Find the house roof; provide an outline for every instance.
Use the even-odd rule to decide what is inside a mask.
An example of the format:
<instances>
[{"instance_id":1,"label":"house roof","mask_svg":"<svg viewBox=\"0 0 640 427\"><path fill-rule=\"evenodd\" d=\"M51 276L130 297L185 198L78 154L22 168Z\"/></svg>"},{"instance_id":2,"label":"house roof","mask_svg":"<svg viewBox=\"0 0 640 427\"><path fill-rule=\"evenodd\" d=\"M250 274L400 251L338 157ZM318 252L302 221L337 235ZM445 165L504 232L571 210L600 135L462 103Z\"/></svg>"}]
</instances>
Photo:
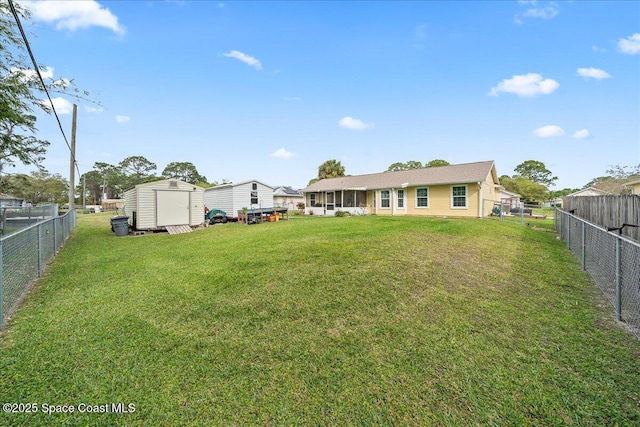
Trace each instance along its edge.
<instances>
[{"instance_id":1,"label":"house roof","mask_svg":"<svg viewBox=\"0 0 640 427\"><path fill-rule=\"evenodd\" d=\"M521 197L521 195L517 193L511 192L501 187L500 190L501 195L503 194L509 196L513 198L517 198Z\"/></svg>"},{"instance_id":2,"label":"house roof","mask_svg":"<svg viewBox=\"0 0 640 427\"><path fill-rule=\"evenodd\" d=\"M26 200L23 198L21 198L13 196L8 194L2 193L0 193L0 199L5 200Z\"/></svg>"},{"instance_id":3,"label":"house roof","mask_svg":"<svg viewBox=\"0 0 640 427\"><path fill-rule=\"evenodd\" d=\"M271 189L274 189L274 187L258 180L249 180L245 181L236 183L230 183L218 185L204 189L207 190L218 189L231 187L235 187L237 186L255 182L260 184Z\"/></svg>"},{"instance_id":4,"label":"house roof","mask_svg":"<svg viewBox=\"0 0 640 427\"><path fill-rule=\"evenodd\" d=\"M274 191L274 195L291 196L302 196L302 194L300 191L293 188L289 186L279 186L281 187L276 187Z\"/></svg>"},{"instance_id":5,"label":"house roof","mask_svg":"<svg viewBox=\"0 0 640 427\"><path fill-rule=\"evenodd\" d=\"M583 196L593 196L604 195L608 195L609 193L594 187L589 187L584 189L583 189L567 195L567 196L564 197Z\"/></svg>"},{"instance_id":6,"label":"house roof","mask_svg":"<svg viewBox=\"0 0 640 427\"><path fill-rule=\"evenodd\" d=\"M457 184L486 181L492 174L494 182L498 183L498 179L493 160L472 163L415 169L401 171L377 173L361 175L322 179L306 187L302 192L310 192L344 190L359 190L411 187L422 185Z\"/></svg>"}]
</instances>

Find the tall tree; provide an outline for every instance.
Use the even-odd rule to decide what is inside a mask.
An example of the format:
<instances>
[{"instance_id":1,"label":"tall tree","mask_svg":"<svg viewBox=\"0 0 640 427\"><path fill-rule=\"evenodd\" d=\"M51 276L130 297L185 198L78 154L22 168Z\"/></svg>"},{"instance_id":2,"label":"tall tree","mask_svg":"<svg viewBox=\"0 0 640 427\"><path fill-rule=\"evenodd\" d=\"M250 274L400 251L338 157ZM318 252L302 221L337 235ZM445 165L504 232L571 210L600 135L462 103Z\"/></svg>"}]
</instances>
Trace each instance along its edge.
<instances>
[{"instance_id":1,"label":"tall tree","mask_svg":"<svg viewBox=\"0 0 640 427\"><path fill-rule=\"evenodd\" d=\"M412 160L409 161L405 163L398 162L391 164L387 170L388 172L395 171L399 171L406 170L423 168L424 167L422 163L423 162Z\"/></svg>"},{"instance_id":2,"label":"tall tree","mask_svg":"<svg viewBox=\"0 0 640 427\"><path fill-rule=\"evenodd\" d=\"M326 161L318 167L318 178L321 179L331 178L345 176L345 169L340 162L334 159Z\"/></svg>"},{"instance_id":3,"label":"tall tree","mask_svg":"<svg viewBox=\"0 0 640 427\"><path fill-rule=\"evenodd\" d=\"M29 203L36 205L44 203L65 203L68 199L68 182L59 174L51 174L45 170L40 170L31 173L30 175L22 174L8 176L6 180L6 185L13 196L24 198Z\"/></svg>"},{"instance_id":4,"label":"tall tree","mask_svg":"<svg viewBox=\"0 0 640 427\"><path fill-rule=\"evenodd\" d=\"M103 178L99 171L95 170L87 172L81 176L76 189L79 193L81 203L83 200L82 194L83 188L86 193L83 195L85 196L84 201L90 204L98 204L102 197Z\"/></svg>"},{"instance_id":5,"label":"tall tree","mask_svg":"<svg viewBox=\"0 0 640 427\"><path fill-rule=\"evenodd\" d=\"M126 158L119 163L119 166L124 178L123 188L131 188L147 181L154 177L155 170L157 169L157 165L142 156L131 156Z\"/></svg>"},{"instance_id":6,"label":"tall tree","mask_svg":"<svg viewBox=\"0 0 640 427\"><path fill-rule=\"evenodd\" d=\"M435 159L428 162L427 161L426 167L432 167L449 166L450 164L448 161L440 159Z\"/></svg>"},{"instance_id":7,"label":"tall tree","mask_svg":"<svg viewBox=\"0 0 640 427\"><path fill-rule=\"evenodd\" d=\"M206 177L199 174L195 166L189 162L170 162L162 172L162 177L168 179L175 178L192 184L205 183L207 182Z\"/></svg>"},{"instance_id":8,"label":"tall tree","mask_svg":"<svg viewBox=\"0 0 640 427\"><path fill-rule=\"evenodd\" d=\"M94 166L102 180L101 189L102 187L102 193L101 199L105 198L109 199L122 197L124 177L119 167L103 162L96 162Z\"/></svg>"},{"instance_id":9,"label":"tall tree","mask_svg":"<svg viewBox=\"0 0 640 427\"><path fill-rule=\"evenodd\" d=\"M527 160L520 164L514 169L515 175L526 178L535 183L541 184L547 187L554 185L554 182L559 178L553 176L552 172L547 169L543 162L532 160Z\"/></svg>"},{"instance_id":10,"label":"tall tree","mask_svg":"<svg viewBox=\"0 0 640 427\"><path fill-rule=\"evenodd\" d=\"M548 199L548 192L547 187L542 184L534 182L528 178L520 176L514 176L514 177L504 182L500 181L506 190L519 194L526 203L539 203Z\"/></svg>"}]
</instances>

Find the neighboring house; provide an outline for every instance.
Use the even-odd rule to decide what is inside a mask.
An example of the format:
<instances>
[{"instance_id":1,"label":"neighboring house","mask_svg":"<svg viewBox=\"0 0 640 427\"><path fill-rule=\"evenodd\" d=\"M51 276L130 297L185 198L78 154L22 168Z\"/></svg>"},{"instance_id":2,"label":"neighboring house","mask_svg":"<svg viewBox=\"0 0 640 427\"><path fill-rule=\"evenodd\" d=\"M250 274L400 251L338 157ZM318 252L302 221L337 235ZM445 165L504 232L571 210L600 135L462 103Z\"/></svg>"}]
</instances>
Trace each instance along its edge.
<instances>
[{"instance_id":1,"label":"neighboring house","mask_svg":"<svg viewBox=\"0 0 640 427\"><path fill-rule=\"evenodd\" d=\"M584 189L583 189L567 195L564 197L577 197L594 196L599 196L606 195L610 194L606 192L593 187L589 187Z\"/></svg>"},{"instance_id":2,"label":"neighboring house","mask_svg":"<svg viewBox=\"0 0 640 427\"><path fill-rule=\"evenodd\" d=\"M101 204L101 210L104 211L111 211L122 210L124 207L125 200L123 199L102 199Z\"/></svg>"},{"instance_id":3,"label":"neighboring house","mask_svg":"<svg viewBox=\"0 0 640 427\"><path fill-rule=\"evenodd\" d=\"M334 215L336 211L347 211L354 214L479 217L490 216L495 203L500 203L499 181L493 160L473 163L353 176L348 176L319 180L302 190L305 196L306 213L317 215Z\"/></svg>"},{"instance_id":4,"label":"neighboring house","mask_svg":"<svg viewBox=\"0 0 640 427\"><path fill-rule=\"evenodd\" d=\"M26 207L27 205L26 199L15 197L4 193L0 193L0 207L6 207L17 208Z\"/></svg>"},{"instance_id":5,"label":"neighboring house","mask_svg":"<svg viewBox=\"0 0 640 427\"><path fill-rule=\"evenodd\" d=\"M512 209L520 207L521 199L521 195L508 191L501 186L499 188L499 195L501 207L504 212L508 212Z\"/></svg>"},{"instance_id":6,"label":"neighboring house","mask_svg":"<svg viewBox=\"0 0 640 427\"><path fill-rule=\"evenodd\" d=\"M125 191L125 200L124 210L132 227L137 230L163 230L170 226L177 226L181 225L196 226L204 223L204 189L192 184L174 179L170 179L140 184L129 190Z\"/></svg>"},{"instance_id":7,"label":"neighboring house","mask_svg":"<svg viewBox=\"0 0 640 427\"><path fill-rule=\"evenodd\" d=\"M289 210L297 210L297 203L304 203L304 195L300 191L288 186L281 186L275 188L273 194L273 201L275 206L280 207L285 207Z\"/></svg>"},{"instance_id":8,"label":"neighboring house","mask_svg":"<svg viewBox=\"0 0 640 427\"><path fill-rule=\"evenodd\" d=\"M542 207L545 208L562 207L562 197L558 197L551 200L545 201L543 202Z\"/></svg>"},{"instance_id":9,"label":"neighboring house","mask_svg":"<svg viewBox=\"0 0 640 427\"><path fill-rule=\"evenodd\" d=\"M640 195L640 179L636 180L630 181L624 184L624 187L630 190L630 194L636 195Z\"/></svg>"},{"instance_id":10,"label":"neighboring house","mask_svg":"<svg viewBox=\"0 0 640 427\"><path fill-rule=\"evenodd\" d=\"M246 182L224 184L205 189L204 194L204 199L205 205L209 210L218 209L224 211L228 217L234 218L238 216L237 212L244 209L269 208L274 207L274 188L257 180L244 181Z\"/></svg>"}]
</instances>

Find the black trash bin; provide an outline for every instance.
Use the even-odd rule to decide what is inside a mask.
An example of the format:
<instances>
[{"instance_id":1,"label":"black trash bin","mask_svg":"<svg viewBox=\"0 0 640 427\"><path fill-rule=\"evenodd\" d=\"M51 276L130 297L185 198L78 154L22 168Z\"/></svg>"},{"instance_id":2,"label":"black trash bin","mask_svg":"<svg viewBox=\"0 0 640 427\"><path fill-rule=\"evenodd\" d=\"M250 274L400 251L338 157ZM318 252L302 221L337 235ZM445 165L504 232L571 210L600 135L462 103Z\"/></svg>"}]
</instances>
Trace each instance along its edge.
<instances>
[{"instance_id":1,"label":"black trash bin","mask_svg":"<svg viewBox=\"0 0 640 427\"><path fill-rule=\"evenodd\" d=\"M128 220L129 216L116 216L111 218L111 230L118 236L127 236L129 229Z\"/></svg>"}]
</instances>

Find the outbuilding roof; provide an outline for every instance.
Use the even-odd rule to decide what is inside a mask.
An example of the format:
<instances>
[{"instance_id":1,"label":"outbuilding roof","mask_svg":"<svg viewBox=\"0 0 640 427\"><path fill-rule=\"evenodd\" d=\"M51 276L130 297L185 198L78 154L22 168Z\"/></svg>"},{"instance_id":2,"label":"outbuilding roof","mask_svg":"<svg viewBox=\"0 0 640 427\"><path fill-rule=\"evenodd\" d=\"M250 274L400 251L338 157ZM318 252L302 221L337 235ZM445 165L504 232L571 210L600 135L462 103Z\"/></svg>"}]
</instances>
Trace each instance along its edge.
<instances>
[{"instance_id":1,"label":"outbuilding roof","mask_svg":"<svg viewBox=\"0 0 640 427\"><path fill-rule=\"evenodd\" d=\"M424 185L457 184L486 181L492 174L494 182L499 183L493 160L472 163L415 169L400 171L378 173L322 179L306 187L302 192L313 192L345 190L364 190L409 187Z\"/></svg>"}]
</instances>

